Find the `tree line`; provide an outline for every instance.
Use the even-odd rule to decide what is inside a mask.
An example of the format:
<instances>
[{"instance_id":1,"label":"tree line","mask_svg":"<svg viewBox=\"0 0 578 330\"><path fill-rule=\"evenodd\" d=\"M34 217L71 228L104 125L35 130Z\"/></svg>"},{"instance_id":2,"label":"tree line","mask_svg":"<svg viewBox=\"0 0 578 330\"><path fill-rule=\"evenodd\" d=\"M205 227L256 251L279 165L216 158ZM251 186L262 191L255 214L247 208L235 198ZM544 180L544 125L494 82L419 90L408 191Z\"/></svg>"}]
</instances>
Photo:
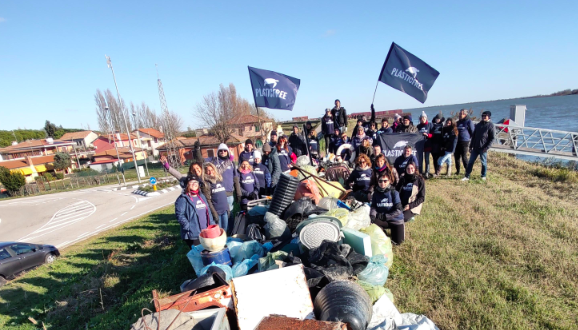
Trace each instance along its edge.
<instances>
[{"instance_id":1,"label":"tree line","mask_svg":"<svg viewBox=\"0 0 578 330\"><path fill-rule=\"evenodd\" d=\"M0 131L0 148L6 147L11 145L13 141L20 142L28 140L44 139L50 137L57 139L61 138L65 133L73 132L82 131L81 129L77 129L63 128L61 124L59 127L47 120L44 128L36 130L32 129L1 130Z\"/></svg>"}]
</instances>

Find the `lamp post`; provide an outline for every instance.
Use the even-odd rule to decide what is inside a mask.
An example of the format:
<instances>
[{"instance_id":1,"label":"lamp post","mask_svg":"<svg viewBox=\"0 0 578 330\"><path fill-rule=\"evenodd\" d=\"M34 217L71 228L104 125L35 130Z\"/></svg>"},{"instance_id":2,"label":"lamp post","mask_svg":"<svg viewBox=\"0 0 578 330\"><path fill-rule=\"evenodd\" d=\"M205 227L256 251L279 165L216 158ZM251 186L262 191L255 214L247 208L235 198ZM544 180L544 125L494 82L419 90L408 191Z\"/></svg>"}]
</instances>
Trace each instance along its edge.
<instances>
[{"instance_id":1,"label":"lamp post","mask_svg":"<svg viewBox=\"0 0 578 330\"><path fill-rule=\"evenodd\" d=\"M139 130L140 130L140 126L138 123L137 119L137 115L136 111L133 110L132 114L133 116L134 121L137 133L137 138L139 142L140 147L142 153L143 146L142 148L142 143ZM148 169L147 160L145 157L145 167L147 175L147 176L151 177L150 176ZM148 155L147 156L148 158Z\"/></svg>"},{"instance_id":2,"label":"lamp post","mask_svg":"<svg viewBox=\"0 0 578 330\"><path fill-rule=\"evenodd\" d=\"M129 146L133 157L133 160L135 168L137 175L138 182L141 183L141 180L137 162L133 146L132 147L131 141L130 132L128 128L127 120L124 114L122 101L118 88L113 68L111 61L109 57L105 55L107 62L108 67L111 69L116 90L119 103L120 111L118 111L122 114L125 127L127 133L127 137L129 142Z\"/></svg>"},{"instance_id":3,"label":"lamp post","mask_svg":"<svg viewBox=\"0 0 578 330\"><path fill-rule=\"evenodd\" d=\"M119 166L123 164L120 163L121 160L120 159L118 150L117 145L114 139L114 130L115 130L113 125L112 114L110 110L109 112L109 108L107 105L105 108L105 112L106 112L110 120L111 134L113 138L113 144L115 148L117 156L117 161ZM126 186L126 182L124 174L124 170L121 170L122 178L123 178L123 182ZM118 174L117 177L118 179Z\"/></svg>"}]
</instances>

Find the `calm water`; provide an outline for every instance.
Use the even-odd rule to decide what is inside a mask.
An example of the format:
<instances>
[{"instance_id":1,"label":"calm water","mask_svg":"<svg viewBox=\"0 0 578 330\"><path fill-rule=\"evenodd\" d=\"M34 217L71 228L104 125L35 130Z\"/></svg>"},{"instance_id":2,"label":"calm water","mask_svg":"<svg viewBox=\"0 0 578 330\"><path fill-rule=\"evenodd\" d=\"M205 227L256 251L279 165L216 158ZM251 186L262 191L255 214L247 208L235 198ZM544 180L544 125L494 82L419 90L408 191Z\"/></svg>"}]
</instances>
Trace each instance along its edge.
<instances>
[{"instance_id":1,"label":"calm water","mask_svg":"<svg viewBox=\"0 0 578 330\"><path fill-rule=\"evenodd\" d=\"M424 110L430 120L441 111L444 116L449 116L451 112L457 113L461 108L472 109L474 117L481 118L482 111L489 110L492 114L492 121L495 123L510 116L510 105L526 105L527 109L525 123L526 127L551 129L565 131L578 132L578 95L535 98L495 101L491 101L463 104L428 107L416 109L407 109L403 111L412 113L414 121L417 125L419 116ZM545 159L540 157L518 156L518 158L530 161L542 161Z\"/></svg>"}]
</instances>

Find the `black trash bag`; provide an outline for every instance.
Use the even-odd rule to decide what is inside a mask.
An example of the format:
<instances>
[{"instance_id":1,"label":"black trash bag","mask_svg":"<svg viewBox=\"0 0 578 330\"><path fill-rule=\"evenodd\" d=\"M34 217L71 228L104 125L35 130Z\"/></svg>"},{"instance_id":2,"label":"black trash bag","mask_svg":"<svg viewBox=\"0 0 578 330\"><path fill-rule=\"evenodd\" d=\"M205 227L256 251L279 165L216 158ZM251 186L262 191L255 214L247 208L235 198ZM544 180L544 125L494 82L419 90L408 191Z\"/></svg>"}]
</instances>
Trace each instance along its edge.
<instances>
[{"instance_id":1,"label":"black trash bag","mask_svg":"<svg viewBox=\"0 0 578 330\"><path fill-rule=\"evenodd\" d=\"M311 299L314 300L316 296L320 291L324 287L330 282L323 273L317 270L308 267L304 267L304 271L309 289L310 291Z\"/></svg>"},{"instance_id":2,"label":"black trash bag","mask_svg":"<svg viewBox=\"0 0 578 330\"><path fill-rule=\"evenodd\" d=\"M364 255L358 253L351 249L351 252L348 254L347 259L353 267L353 271L356 276L360 273L366 268L369 263L370 258Z\"/></svg>"},{"instance_id":3,"label":"black trash bag","mask_svg":"<svg viewBox=\"0 0 578 330\"><path fill-rule=\"evenodd\" d=\"M370 297L364 289L356 283L351 281L337 281L328 284L318 293L314 301L314 312L317 320L324 321L338 321L347 323L348 329L355 330L365 330L372 316L372 305Z\"/></svg>"},{"instance_id":4,"label":"black trash bag","mask_svg":"<svg viewBox=\"0 0 578 330\"><path fill-rule=\"evenodd\" d=\"M183 283L180 288L182 292L193 290L197 290L197 293L202 293L216 288L227 284L226 280L226 275L224 271L218 267L214 266L208 268L206 273L197 278L193 280L188 280Z\"/></svg>"},{"instance_id":5,"label":"black trash bag","mask_svg":"<svg viewBox=\"0 0 578 330\"><path fill-rule=\"evenodd\" d=\"M285 237L281 237L270 240L264 241L263 244L267 242L271 242L273 245L272 249L268 252L276 252L283 249L284 247L290 243L292 238L291 237L283 236ZM285 251L288 252L289 254L289 251Z\"/></svg>"},{"instance_id":6,"label":"black trash bag","mask_svg":"<svg viewBox=\"0 0 578 330\"><path fill-rule=\"evenodd\" d=\"M235 217L233 224L229 230L228 236L239 235L245 234L247 230L248 225L247 216L247 212L245 211L239 211Z\"/></svg>"},{"instance_id":7,"label":"black trash bag","mask_svg":"<svg viewBox=\"0 0 578 330\"><path fill-rule=\"evenodd\" d=\"M282 219L286 221L291 231L294 231L299 223L306 219L313 214L319 215L327 212L329 210L316 206L313 200L309 197L304 197L292 203L285 211L283 215Z\"/></svg>"},{"instance_id":8,"label":"black trash bag","mask_svg":"<svg viewBox=\"0 0 578 330\"><path fill-rule=\"evenodd\" d=\"M307 262L310 267L323 273L327 278L331 282L338 280L345 280L357 274L365 269L369 261L368 257L356 253L349 245L325 240L319 247L309 251Z\"/></svg>"},{"instance_id":9,"label":"black trash bag","mask_svg":"<svg viewBox=\"0 0 578 330\"><path fill-rule=\"evenodd\" d=\"M246 236L252 240L254 240L262 244L265 239L265 237L261 228L258 224L251 224L247 226L246 232Z\"/></svg>"}]
</instances>

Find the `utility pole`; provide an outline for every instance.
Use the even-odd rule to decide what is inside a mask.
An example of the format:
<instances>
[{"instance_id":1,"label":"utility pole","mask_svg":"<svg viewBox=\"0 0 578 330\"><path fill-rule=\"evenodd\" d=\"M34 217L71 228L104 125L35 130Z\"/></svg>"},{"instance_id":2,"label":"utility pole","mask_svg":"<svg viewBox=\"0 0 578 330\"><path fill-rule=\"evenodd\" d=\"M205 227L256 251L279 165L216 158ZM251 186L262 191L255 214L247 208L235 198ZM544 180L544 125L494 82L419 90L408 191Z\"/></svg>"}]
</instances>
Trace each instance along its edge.
<instances>
[{"instance_id":1,"label":"utility pole","mask_svg":"<svg viewBox=\"0 0 578 330\"><path fill-rule=\"evenodd\" d=\"M127 120L124 114L124 108L122 103L122 99L119 92L114 72L112 64L110 59L111 58L106 55L105 55L107 62L108 67L111 69L117 93L117 95L119 103L120 111L118 111L122 114L129 143L129 145L133 158L133 160L135 168L137 175L138 182L141 183L140 172L139 174L138 166L135 154L134 149L131 143L131 139L130 132L128 128Z\"/></svg>"},{"instance_id":2,"label":"utility pole","mask_svg":"<svg viewBox=\"0 0 578 330\"><path fill-rule=\"evenodd\" d=\"M142 143L139 130L140 130L140 126L137 120L137 115L136 111L132 110L134 111L132 113L135 124L135 126L137 134L137 138L139 142L140 147L142 153ZM148 176L150 177L150 174L149 174L147 162L148 155L147 153L147 157L145 159L145 167L147 175Z\"/></svg>"},{"instance_id":3,"label":"utility pole","mask_svg":"<svg viewBox=\"0 0 578 330\"><path fill-rule=\"evenodd\" d=\"M111 134L113 138L113 144L115 148L117 156L118 164L119 166L123 165L119 162L121 161L120 159L117 145L114 139L115 130L113 124L112 116L111 111L110 111L108 106L106 106L105 109L106 112L109 116L110 120ZM124 174L124 170L121 171L123 182L126 186L126 182Z\"/></svg>"},{"instance_id":4,"label":"utility pole","mask_svg":"<svg viewBox=\"0 0 578 330\"><path fill-rule=\"evenodd\" d=\"M169 110L167 105L163 87L158 71L158 67L155 63L157 70L157 80L161 109L163 113L165 127L164 131L165 137L169 141L165 144L167 151L167 156L170 166L174 168L181 168L180 153L180 148L176 145L175 138L176 140L175 132L173 132L172 125L170 125L171 118Z\"/></svg>"}]
</instances>

